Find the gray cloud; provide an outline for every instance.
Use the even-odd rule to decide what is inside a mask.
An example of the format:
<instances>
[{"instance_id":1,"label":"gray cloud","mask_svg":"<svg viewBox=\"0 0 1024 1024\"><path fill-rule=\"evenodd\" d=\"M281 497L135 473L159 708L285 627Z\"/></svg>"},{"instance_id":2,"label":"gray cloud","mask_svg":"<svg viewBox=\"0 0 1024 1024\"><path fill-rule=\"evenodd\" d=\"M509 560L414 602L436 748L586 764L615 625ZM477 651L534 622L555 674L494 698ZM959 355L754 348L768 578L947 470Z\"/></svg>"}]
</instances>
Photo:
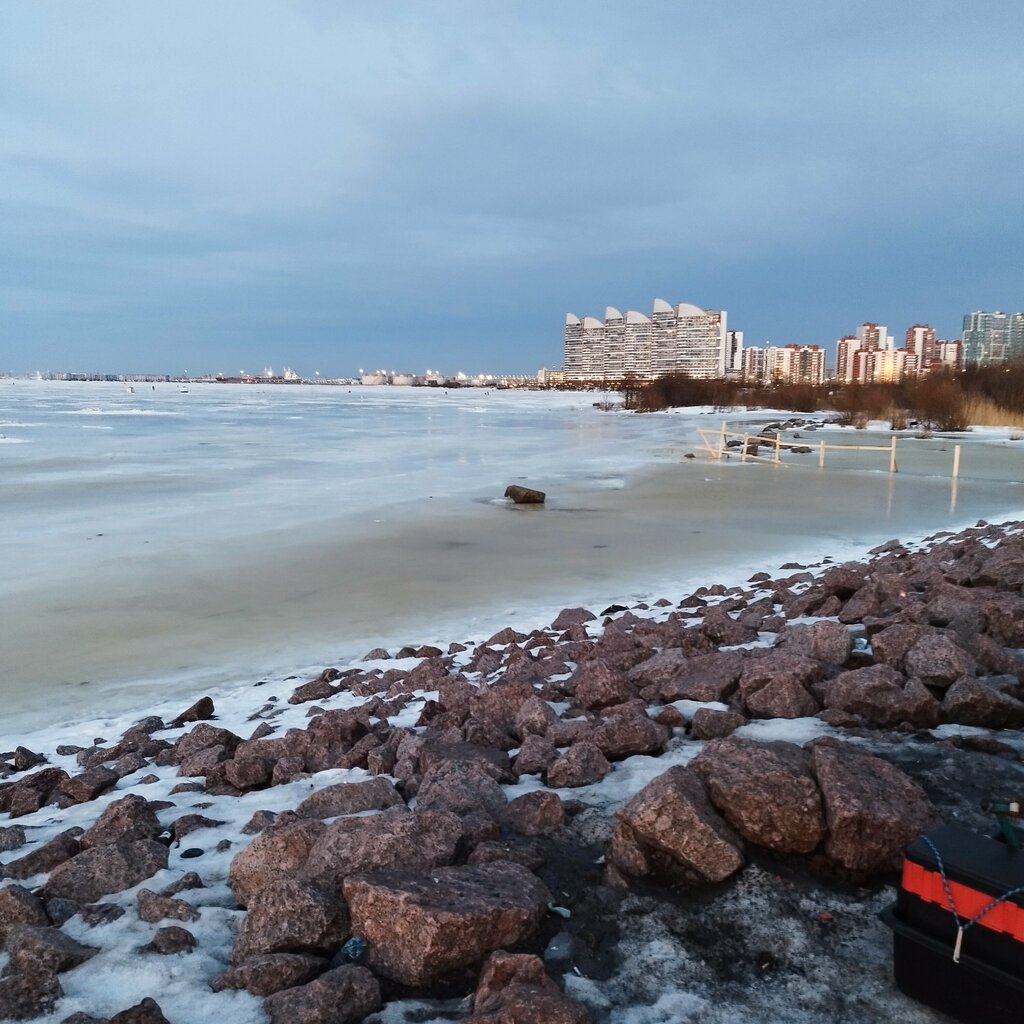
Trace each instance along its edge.
<instances>
[{"instance_id":1,"label":"gray cloud","mask_svg":"<svg viewBox=\"0 0 1024 1024\"><path fill-rule=\"evenodd\" d=\"M97 369L222 369L241 360L342 373L367 364L527 370L559 362L561 313L600 311L606 303L646 308L655 294L727 309L749 336L827 343L868 317L897 327L925 318L950 335L968 308L1021 306L1019 284L1005 268L1021 264L1019 180L1024 74L1016 50L1024 15L1004 2L828 5L738 3L540 4L301 2L157 4L102 0L89 5L45 0L0 11L0 370L91 366Z\"/></svg>"}]
</instances>

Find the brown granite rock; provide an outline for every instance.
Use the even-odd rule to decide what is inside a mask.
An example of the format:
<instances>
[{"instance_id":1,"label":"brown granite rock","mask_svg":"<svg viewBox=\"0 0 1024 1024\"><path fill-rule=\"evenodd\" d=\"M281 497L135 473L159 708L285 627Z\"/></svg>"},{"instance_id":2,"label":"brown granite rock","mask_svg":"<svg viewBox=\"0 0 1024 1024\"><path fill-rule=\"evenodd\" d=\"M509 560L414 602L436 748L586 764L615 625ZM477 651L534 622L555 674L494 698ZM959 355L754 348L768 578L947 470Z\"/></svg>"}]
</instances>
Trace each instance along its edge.
<instances>
[{"instance_id":1,"label":"brown granite rock","mask_svg":"<svg viewBox=\"0 0 1024 1024\"><path fill-rule=\"evenodd\" d=\"M538 735L543 736L551 725L557 720L557 716L548 703L539 697L535 696L526 700L516 712L513 722L514 733L522 741L530 735Z\"/></svg>"},{"instance_id":2,"label":"brown granite rock","mask_svg":"<svg viewBox=\"0 0 1024 1024\"><path fill-rule=\"evenodd\" d=\"M780 640L780 646L789 653L801 655L832 666L839 666L845 663L852 650L852 639L849 631L843 624L827 620L823 620L814 623L791 625L787 626Z\"/></svg>"},{"instance_id":3,"label":"brown granite rock","mask_svg":"<svg viewBox=\"0 0 1024 1024\"><path fill-rule=\"evenodd\" d=\"M63 993L55 973L39 965L29 965L0 978L0 1019L6 1021L25 1020L37 1017L52 1010Z\"/></svg>"},{"instance_id":4,"label":"brown granite rock","mask_svg":"<svg viewBox=\"0 0 1024 1024\"><path fill-rule=\"evenodd\" d=\"M151 942L141 948L145 952L150 952L162 955L173 955L192 952L196 945L196 940L193 934L186 929L172 925L160 928L154 934Z\"/></svg>"},{"instance_id":5,"label":"brown granite rock","mask_svg":"<svg viewBox=\"0 0 1024 1024\"><path fill-rule=\"evenodd\" d=\"M193 832L206 828L215 828L225 823L220 820L212 819L200 814L186 814L176 819L170 826L170 831L174 842L179 843L185 837Z\"/></svg>"},{"instance_id":6,"label":"brown granite rock","mask_svg":"<svg viewBox=\"0 0 1024 1024\"><path fill-rule=\"evenodd\" d=\"M914 623L894 623L871 635L871 653L876 662L885 664L902 671L904 667L904 659L907 652L918 640L929 632L928 627Z\"/></svg>"},{"instance_id":7,"label":"brown granite rock","mask_svg":"<svg viewBox=\"0 0 1024 1024\"><path fill-rule=\"evenodd\" d=\"M552 897L543 884L527 870L514 863L496 862L483 865L441 868L426 874L384 870L345 879L344 894L351 910L353 933L364 936L369 944L368 965L379 974L406 985L422 986L457 969L481 962L493 950L518 943L534 932Z\"/></svg>"},{"instance_id":8,"label":"brown granite rock","mask_svg":"<svg viewBox=\"0 0 1024 1024\"><path fill-rule=\"evenodd\" d=\"M973 678L965 677L958 680L947 690L941 705L942 715L945 721L968 725L999 729L1010 728L1021 728L1024 724L1024 703L986 683L985 678Z\"/></svg>"},{"instance_id":9,"label":"brown granite rock","mask_svg":"<svg viewBox=\"0 0 1024 1024\"><path fill-rule=\"evenodd\" d=\"M93 800L102 793L116 785L121 776L117 771L100 765L61 781L55 789L66 805L84 803Z\"/></svg>"},{"instance_id":10,"label":"brown granite rock","mask_svg":"<svg viewBox=\"0 0 1024 1024\"><path fill-rule=\"evenodd\" d=\"M809 853L818 846L825 834L825 823L820 794L809 769L808 757L800 747L787 743L762 744L738 739L710 741L689 765L703 780L713 803L740 836L757 845L782 853Z\"/></svg>"},{"instance_id":11,"label":"brown granite rock","mask_svg":"<svg viewBox=\"0 0 1024 1024\"><path fill-rule=\"evenodd\" d=\"M566 684L566 688L574 697L577 706L587 709L596 709L619 704L636 696L635 688L628 680L624 673L613 668L603 661L595 659L584 663L577 668Z\"/></svg>"},{"instance_id":12,"label":"brown granite rock","mask_svg":"<svg viewBox=\"0 0 1024 1024\"><path fill-rule=\"evenodd\" d=\"M556 617L551 624L551 629L559 631L565 630L574 625L582 624L595 620L596 616L591 612L585 608L581 607L563 609Z\"/></svg>"},{"instance_id":13,"label":"brown granite rock","mask_svg":"<svg viewBox=\"0 0 1024 1024\"><path fill-rule=\"evenodd\" d=\"M838 741L818 740L811 743L811 765L821 791L828 828L825 850L828 857L842 867L859 875L891 870L900 864L903 847L938 823L938 815L922 788L886 761Z\"/></svg>"},{"instance_id":14,"label":"brown granite rock","mask_svg":"<svg viewBox=\"0 0 1024 1024\"><path fill-rule=\"evenodd\" d=\"M234 965L240 965L254 956L272 953L302 953L331 958L349 934L349 916L345 904L340 897L306 882L285 878L255 894L249 902L248 911L235 940L231 960Z\"/></svg>"},{"instance_id":15,"label":"brown granite rock","mask_svg":"<svg viewBox=\"0 0 1024 1024\"><path fill-rule=\"evenodd\" d=\"M382 776L363 781L335 784L316 791L306 798L296 807L295 812L299 817L321 819L370 810L382 810L394 806L405 807L405 802L390 781Z\"/></svg>"},{"instance_id":16,"label":"brown granite rock","mask_svg":"<svg viewBox=\"0 0 1024 1024\"><path fill-rule=\"evenodd\" d=\"M202 751L214 748L222 748L222 760L232 756L242 739L228 730L209 725L205 722L201 722L189 732L182 735L174 744L170 763L175 763L183 766Z\"/></svg>"},{"instance_id":17,"label":"brown granite rock","mask_svg":"<svg viewBox=\"0 0 1024 1024\"><path fill-rule=\"evenodd\" d=\"M109 804L96 821L80 838L83 851L113 843L129 843L134 841L155 839L163 831L155 811L144 797L134 794L130 794Z\"/></svg>"},{"instance_id":18,"label":"brown granite rock","mask_svg":"<svg viewBox=\"0 0 1024 1024\"><path fill-rule=\"evenodd\" d=\"M23 826L18 825L0 826L0 852L9 852L20 848L26 844L26 834Z\"/></svg>"},{"instance_id":19,"label":"brown granite rock","mask_svg":"<svg viewBox=\"0 0 1024 1024\"><path fill-rule=\"evenodd\" d=\"M549 791L538 790L521 795L509 802L504 811L504 822L511 829L524 835L545 835L556 831L565 824L565 814L561 799L556 794Z\"/></svg>"},{"instance_id":20,"label":"brown granite rock","mask_svg":"<svg viewBox=\"0 0 1024 1024\"><path fill-rule=\"evenodd\" d=\"M134 886L167 866L168 848L153 840L146 839L133 842L111 843L85 850L52 870L43 891L46 897L63 897L86 903L94 902L102 897Z\"/></svg>"},{"instance_id":21,"label":"brown granite rock","mask_svg":"<svg viewBox=\"0 0 1024 1024\"><path fill-rule=\"evenodd\" d=\"M170 724L170 728L176 728L188 723L209 720L215 716L215 707L212 698L208 696L204 696L172 720Z\"/></svg>"},{"instance_id":22,"label":"brown granite rock","mask_svg":"<svg viewBox=\"0 0 1024 1024\"><path fill-rule=\"evenodd\" d=\"M32 924L17 924L8 931L5 947L11 961L10 967L16 972L21 972L28 967L35 966L57 974L78 966L93 957L98 950L93 947L82 945L56 927Z\"/></svg>"},{"instance_id":23,"label":"brown granite rock","mask_svg":"<svg viewBox=\"0 0 1024 1024\"><path fill-rule=\"evenodd\" d=\"M758 634L756 629L746 625L732 617L721 604L707 607L700 629L714 644L723 645L732 645L745 644L757 640Z\"/></svg>"},{"instance_id":24,"label":"brown granite rock","mask_svg":"<svg viewBox=\"0 0 1024 1024\"><path fill-rule=\"evenodd\" d=\"M136 899L137 912L140 919L149 923L155 923L164 919L171 919L187 922L199 920L200 914L198 910L184 901L163 896L148 889L141 889L138 893Z\"/></svg>"},{"instance_id":25,"label":"brown granite rock","mask_svg":"<svg viewBox=\"0 0 1024 1024\"><path fill-rule=\"evenodd\" d=\"M170 1024L162 1012L158 1003L148 996L139 1003L112 1016L107 1024Z\"/></svg>"},{"instance_id":26,"label":"brown granite rock","mask_svg":"<svg viewBox=\"0 0 1024 1024\"><path fill-rule=\"evenodd\" d=\"M270 784L274 766L270 761L259 757L234 757L223 762L224 780L237 790L246 791L263 788Z\"/></svg>"},{"instance_id":27,"label":"brown granite rock","mask_svg":"<svg viewBox=\"0 0 1024 1024\"><path fill-rule=\"evenodd\" d=\"M707 740L725 738L747 723L747 718L738 712L721 710L709 708L699 708L694 712L691 722L691 729L693 737L700 740Z\"/></svg>"},{"instance_id":28,"label":"brown granite rock","mask_svg":"<svg viewBox=\"0 0 1024 1024\"><path fill-rule=\"evenodd\" d=\"M797 679L778 678L753 692L746 700L746 708L754 718L774 718L791 719L814 716L820 709L818 703Z\"/></svg>"},{"instance_id":29,"label":"brown granite rock","mask_svg":"<svg viewBox=\"0 0 1024 1024\"><path fill-rule=\"evenodd\" d=\"M859 715L867 721L887 727L904 722L924 728L939 724L939 704L919 682L909 690L902 674L887 664L876 664L842 673L823 687L823 702L825 707Z\"/></svg>"},{"instance_id":30,"label":"brown granite rock","mask_svg":"<svg viewBox=\"0 0 1024 1024\"><path fill-rule=\"evenodd\" d=\"M268 828L235 856L230 865L228 883L239 905L245 908L253 896L266 887L282 879L293 877L304 867L314 846L327 830L323 823L315 820L302 820Z\"/></svg>"},{"instance_id":31,"label":"brown granite rock","mask_svg":"<svg viewBox=\"0 0 1024 1024\"><path fill-rule=\"evenodd\" d=\"M355 1024L382 1007L379 982L369 970L355 965L346 965L327 972L308 984L278 992L265 999L264 1008L269 1015L271 1024Z\"/></svg>"},{"instance_id":32,"label":"brown granite rock","mask_svg":"<svg viewBox=\"0 0 1024 1024\"><path fill-rule=\"evenodd\" d=\"M671 729L651 719L641 706L622 709L622 713L610 714L593 730L592 742L609 761L619 760L638 754L654 755L661 752L672 735Z\"/></svg>"},{"instance_id":33,"label":"brown granite rock","mask_svg":"<svg viewBox=\"0 0 1024 1024\"><path fill-rule=\"evenodd\" d=\"M507 801L504 792L484 766L475 762L443 762L429 769L424 775L417 793L416 806L420 810L448 811L460 815L482 810L496 817L500 815Z\"/></svg>"},{"instance_id":34,"label":"brown granite rock","mask_svg":"<svg viewBox=\"0 0 1024 1024\"><path fill-rule=\"evenodd\" d=\"M211 982L211 989L216 992L228 990L245 990L254 995L264 997L283 990L306 984L324 972L328 964L328 960L307 954L285 953L274 953L251 957L242 964L228 969Z\"/></svg>"},{"instance_id":35,"label":"brown granite rock","mask_svg":"<svg viewBox=\"0 0 1024 1024\"><path fill-rule=\"evenodd\" d=\"M460 819L452 813L441 811L416 811L405 813L388 812L368 817L339 819L325 828L322 836L314 843L300 876L326 889L336 888L346 876L376 869L396 868L417 871L424 871L453 862L463 829Z\"/></svg>"},{"instance_id":36,"label":"brown granite rock","mask_svg":"<svg viewBox=\"0 0 1024 1024\"><path fill-rule=\"evenodd\" d=\"M772 649L761 655L748 657L745 661L739 683L739 689L745 704L750 708L752 699L761 689L770 688L767 696L754 704L765 709L771 701L790 699L797 688L804 689L821 678L822 668L818 661L804 655L793 654L781 649ZM764 710L758 717L776 717ZM799 717L794 715L787 715L783 717ZM817 712L816 708L810 714Z\"/></svg>"},{"instance_id":37,"label":"brown granite rock","mask_svg":"<svg viewBox=\"0 0 1024 1024\"><path fill-rule=\"evenodd\" d=\"M651 699L668 700L714 700L727 701L736 690L745 660L740 651L720 651L688 657L667 650L638 665L633 671L637 674L637 681L644 685L643 695ZM676 662L676 670L670 671L671 662Z\"/></svg>"},{"instance_id":38,"label":"brown granite rock","mask_svg":"<svg viewBox=\"0 0 1024 1024\"><path fill-rule=\"evenodd\" d=\"M548 768L546 779L547 785L553 788L576 788L588 785L601 780L612 768L600 748L593 743L585 740L574 744Z\"/></svg>"},{"instance_id":39,"label":"brown granite rock","mask_svg":"<svg viewBox=\"0 0 1024 1024\"><path fill-rule=\"evenodd\" d=\"M50 922L42 901L29 890L17 884L10 884L0 887L0 948L2 948L10 931L17 925L27 924L47 926Z\"/></svg>"},{"instance_id":40,"label":"brown granite rock","mask_svg":"<svg viewBox=\"0 0 1024 1024\"><path fill-rule=\"evenodd\" d=\"M547 771L558 758L558 752L554 745L547 739L535 734L529 734L525 738L514 762L514 768L517 775L528 774L540 774Z\"/></svg>"},{"instance_id":41,"label":"brown granite rock","mask_svg":"<svg viewBox=\"0 0 1024 1024\"><path fill-rule=\"evenodd\" d=\"M904 670L907 675L917 677L928 686L946 688L961 677L973 675L975 666L972 658L951 636L935 631L929 631L908 648L904 656Z\"/></svg>"},{"instance_id":42,"label":"brown granite rock","mask_svg":"<svg viewBox=\"0 0 1024 1024\"><path fill-rule=\"evenodd\" d=\"M36 811L46 803L57 786L69 777L67 772L62 769L50 767L34 773L4 787L0 787L0 812L6 811L12 819Z\"/></svg>"},{"instance_id":43,"label":"brown granite rock","mask_svg":"<svg viewBox=\"0 0 1024 1024\"><path fill-rule=\"evenodd\" d=\"M482 970L473 1001L473 1014L467 1024L583 1024L590 1024L590 1017L585 1007L561 993L558 987L546 973L543 962L538 956L526 954L512 954L501 950L492 954Z\"/></svg>"},{"instance_id":44,"label":"brown granite rock","mask_svg":"<svg viewBox=\"0 0 1024 1024\"><path fill-rule=\"evenodd\" d=\"M619 822L627 826L640 845L666 857L688 874L702 881L721 881L743 866L742 842L713 807L698 775L685 767L675 766L650 782L615 813ZM635 873L636 858L620 856L614 840L608 858L628 873Z\"/></svg>"}]
</instances>

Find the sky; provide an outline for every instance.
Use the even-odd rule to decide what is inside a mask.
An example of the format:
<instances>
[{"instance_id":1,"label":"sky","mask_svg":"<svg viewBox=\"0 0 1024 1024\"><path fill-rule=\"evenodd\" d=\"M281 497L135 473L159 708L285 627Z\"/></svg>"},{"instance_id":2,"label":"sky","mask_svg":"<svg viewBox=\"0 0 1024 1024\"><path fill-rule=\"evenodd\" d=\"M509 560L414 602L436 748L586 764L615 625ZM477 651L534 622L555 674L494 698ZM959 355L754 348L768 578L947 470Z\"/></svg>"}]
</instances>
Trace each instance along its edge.
<instances>
[{"instance_id":1,"label":"sky","mask_svg":"<svg viewBox=\"0 0 1024 1024\"><path fill-rule=\"evenodd\" d=\"M372 369L523 373L561 364L564 313L603 316L606 305L649 312L654 297L723 310L748 343L827 345L867 320L885 323L900 345L906 327L922 321L952 339L970 310L1024 310L1024 57L1024 6L1009 0L853 0L847 3L681 0L541 0L401 2L390 0L5 0L0 6L0 372L52 371L233 373L290 366L302 375L345 376Z\"/></svg>"}]
</instances>

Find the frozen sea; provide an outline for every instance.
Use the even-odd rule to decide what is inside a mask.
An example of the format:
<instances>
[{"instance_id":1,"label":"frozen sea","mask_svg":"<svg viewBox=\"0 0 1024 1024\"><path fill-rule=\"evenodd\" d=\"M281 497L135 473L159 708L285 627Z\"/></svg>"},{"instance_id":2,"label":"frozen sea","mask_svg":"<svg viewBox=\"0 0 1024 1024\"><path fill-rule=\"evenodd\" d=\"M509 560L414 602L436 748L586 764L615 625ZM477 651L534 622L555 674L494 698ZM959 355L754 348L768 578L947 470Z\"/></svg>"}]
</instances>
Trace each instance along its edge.
<instances>
[{"instance_id":1,"label":"frozen sea","mask_svg":"<svg viewBox=\"0 0 1024 1024\"><path fill-rule=\"evenodd\" d=\"M2 380L0 396L0 747L35 729L191 699L358 660L370 647L481 639L506 623L525 629L548 623L560 607L678 597L703 582L733 582L788 561L851 557L888 538L912 539L986 518L994 521L1024 515L1024 442L999 429L922 441L900 435L897 475L887 474L888 456L877 452L831 453L824 471L814 455L786 455L782 466L683 458L701 445L697 428L716 429L725 414L705 409L640 416L595 409L600 394L392 388L192 384L187 394L172 386ZM887 444L890 434L831 427L803 437L808 443ZM545 508L511 508L500 496L515 481L547 491ZM757 430L772 414L734 410L727 414L731 428ZM963 446L960 479L950 483L953 446Z\"/></svg>"}]
</instances>

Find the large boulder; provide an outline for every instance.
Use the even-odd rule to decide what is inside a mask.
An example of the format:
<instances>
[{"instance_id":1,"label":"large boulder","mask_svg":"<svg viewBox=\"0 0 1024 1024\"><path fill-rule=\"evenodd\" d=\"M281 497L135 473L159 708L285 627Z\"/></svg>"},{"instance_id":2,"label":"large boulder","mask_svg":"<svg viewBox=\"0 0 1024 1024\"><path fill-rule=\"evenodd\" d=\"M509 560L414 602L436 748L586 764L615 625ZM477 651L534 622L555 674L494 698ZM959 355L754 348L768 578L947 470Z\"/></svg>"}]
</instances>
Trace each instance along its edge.
<instances>
[{"instance_id":1,"label":"large boulder","mask_svg":"<svg viewBox=\"0 0 1024 1024\"><path fill-rule=\"evenodd\" d=\"M232 963L238 965L257 955L275 953L301 953L332 957L349 933L349 916L344 902L338 897L309 883L293 879L284 879L254 895L249 902L248 911L236 938L232 953Z\"/></svg>"},{"instance_id":2,"label":"large boulder","mask_svg":"<svg viewBox=\"0 0 1024 1024\"><path fill-rule=\"evenodd\" d=\"M62 803L69 805L84 803L93 800L102 793L116 785L120 777L118 773L112 769L101 765L98 765L60 782L56 788Z\"/></svg>"},{"instance_id":3,"label":"large boulder","mask_svg":"<svg viewBox=\"0 0 1024 1024\"><path fill-rule=\"evenodd\" d=\"M585 709L595 709L620 704L636 695L635 690L624 673L610 666L602 660L593 659L580 665L565 685L566 690L574 696L576 705Z\"/></svg>"},{"instance_id":4,"label":"large boulder","mask_svg":"<svg viewBox=\"0 0 1024 1024\"><path fill-rule=\"evenodd\" d=\"M380 1008L381 998L379 983L372 973L365 968L351 964L335 968L307 984L277 992L264 1000L264 1008L269 1016L271 1024L355 1024Z\"/></svg>"},{"instance_id":5,"label":"large boulder","mask_svg":"<svg viewBox=\"0 0 1024 1024\"><path fill-rule=\"evenodd\" d=\"M610 714L593 730L592 741L610 762L639 754L653 755L660 753L672 735L671 729L649 718L641 706L626 705Z\"/></svg>"},{"instance_id":6,"label":"large boulder","mask_svg":"<svg viewBox=\"0 0 1024 1024\"><path fill-rule=\"evenodd\" d=\"M46 925L28 924L18 924L9 930L4 947L10 957L10 966L19 972L30 966L38 966L54 973L60 973L83 964L97 953L96 948L81 944L57 928Z\"/></svg>"},{"instance_id":7,"label":"large boulder","mask_svg":"<svg viewBox=\"0 0 1024 1024\"><path fill-rule=\"evenodd\" d=\"M501 950L492 954L482 970L473 999L473 1015L467 1024L590 1024L590 1015L582 1005L564 995L546 972L543 961L538 956L527 954L513 954Z\"/></svg>"},{"instance_id":8,"label":"large boulder","mask_svg":"<svg viewBox=\"0 0 1024 1024\"><path fill-rule=\"evenodd\" d=\"M369 944L368 964L375 972L407 986L423 986L458 969L480 963L491 951L518 943L533 933L544 915L551 895L542 883L526 869L512 862L499 861L480 865L436 869L427 875L403 871L378 871L345 879L344 893L352 915L352 932L363 936Z\"/></svg>"},{"instance_id":9,"label":"large boulder","mask_svg":"<svg viewBox=\"0 0 1024 1024\"><path fill-rule=\"evenodd\" d=\"M162 830L156 813L145 798L135 794L130 794L109 804L96 821L81 837L82 848L86 850L113 843L127 843L139 840L156 839Z\"/></svg>"},{"instance_id":10,"label":"large boulder","mask_svg":"<svg viewBox=\"0 0 1024 1024\"><path fill-rule=\"evenodd\" d=\"M747 708L755 717L774 717L795 718L815 714L819 709L817 703L805 689L822 677L822 665L806 655L793 654L781 649L772 649L762 656L750 657L746 660L739 682L740 693Z\"/></svg>"},{"instance_id":11,"label":"large boulder","mask_svg":"<svg viewBox=\"0 0 1024 1024\"><path fill-rule=\"evenodd\" d=\"M961 677L973 675L975 664L970 655L951 636L931 630L915 642L904 654L904 670L908 675L920 678L926 685L945 689Z\"/></svg>"},{"instance_id":12,"label":"large boulder","mask_svg":"<svg viewBox=\"0 0 1024 1024\"><path fill-rule=\"evenodd\" d=\"M601 780L611 769L609 762L600 749L594 743L585 740L572 744L566 752L551 764L547 771L546 780L549 787L556 788L576 788L588 785Z\"/></svg>"},{"instance_id":13,"label":"large boulder","mask_svg":"<svg viewBox=\"0 0 1024 1024\"><path fill-rule=\"evenodd\" d=\"M24 880L44 872L48 872L58 865L69 860L80 852L81 848L79 838L82 833L80 828L76 827L59 834L48 842L25 855L4 865L1 874L5 874L8 878Z\"/></svg>"},{"instance_id":14,"label":"large boulder","mask_svg":"<svg viewBox=\"0 0 1024 1024\"><path fill-rule=\"evenodd\" d=\"M230 968L211 982L211 989L216 992L228 990L245 990L255 995L264 997L283 990L303 985L313 980L326 969L328 960L307 954L275 953L253 956L240 965Z\"/></svg>"},{"instance_id":15,"label":"large boulder","mask_svg":"<svg viewBox=\"0 0 1024 1024\"><path fill-rule=\"evenodd\" d=\"M28 889L16 884L0 887L0 948L2 948L11 929L18 925L27 924L45 926L50 923L42 901Z\"/></svg>"},{"instance_id":16,"label":"large boulder","mask_svg":"<svg viewBox=\"0 0 1024 1024\"><path fill-rule=\"evenodd\" d=\"M295 810L298 817L324 819L369 810L381 810L396 806L404 806L404 801L391 782L382 776L377 776L369 780L331 785L315 792L301 802Z\"/></svg>"},{"instance_id":17,"label":"large boulder","mask_svg":"<svg viewBox=\"0 0 1024 1024\"><path fill-rule=\"evenodd\" d=\"M132 887L166 867L168 862L168 849L161 843L148 839L131 842L111 843L85 850L53 869L43 890L46 898L69 898L81 903L95 902L103 896L119 892Z\"/></svg>"},{"instance_id":18,"label":"large boulder","mask_svg":"<svg viewBox=\"0 0 1024 1024\"><path fill-rule=\"evenodd\" d=\"M515 504L544 504L546 496L545 492L535 489L519 485L508 485L503 495Z\"/></svg>"},{"instance_id":19,"label":"large boulder","mask_svg":"<svg viewBox=\"0 0 1024 1024\"><path fill-rule=\"evenodd\" d=\"M683 699L705 702L710 701L727 702L736 689L745 663L744 655L739 652L715 652L689 657L676 649L669 649L639 664L630 673L629 677L643 687L642 694L649 699L672 701Z\"/></svg>"},{"instance_id":20,"label":"large boulder","mask_svg":"<svg viewBox=\"0 0 1024 1024\"><path fill-rule=\"evenodd\" d=\"M908 683L900 672L885 664L876 664L842 673L821 687L824 707L858 715L869 722L886 727L905 722L920 728L930 728L938 724L940 716L939 703L920 682Z\"/></svg>"},{"instance_id":21,"label":"large boulder","mask_svg":"<svg viewBox=\"0 0 1024 1024\"><path fill-rule=\"evenodd\" d=\"M1024 703L1009 694L1003 692L986 682L984 677L976 678L964 677L955 682L946 692L941 707L943 717L946 721L968 725L999 729L1006 728L1021 728L1024 724Z\"/></svg>"},{"instance_id":22,"label":"large boulder","mask_svg":"<svg viewBox=\"0 0 1024 1024\"><path fill-rule=\"evenodd\" d=\"M312 849L327 829L321 821L303 820L266 829L232 859L229 871L229 884L238 904L245 908L256 893L279 880L295 876L305 865Z\"/></svg>"},{"instance_id":23,"label":"large boulder","mask_svg":"<svg viewBox=\"0 0 1024 1024\"><path fill-rule=\"evenodd\" d=\"M618 841L614 838L608 856L610 861L628 874L656 873L665 861L681 875L699 881L720 882L743 866L742 842L712 805L699 776L687 767L674 766L650 782L615 813L623 829L619 830ZM627 856L618 856L631 843L633 847Z\"/></svg>"},{"instance_id":24,"label":"large boulder","mask_svg":"<svg viewBox=\"0 0 1024 1024\"><path fill-rule=\"evenodd\" d=\"M828 620L823 620L808 624L787 625L779 644L789 653L802 655L823 663L834 666L843 665L849 657L852 650L852 639L849 631L843 624Z\"/></svg>"},{"instance_id":25,"label":"large boulder","mask_svg":"<svg viewBox=\"0 0 1024 1024\"><path fill-rule=\"evenodd\" d=\"M704 781L713 803L739 835L754 844L784 853L811 853L825 836L825 823L819 790L810 773L807 755L799 746L783 742L764 744L738 739L710 741L690 766Z\"/></svg>"},{"instance_id":26,"label":"large boulder","mask_svg":"<svg viewBox=\"0 0 1024 1024\"><path fill-rule=\"evenodd\" d=\"M880 758L863 752L850 745L832 740L816 740L811 745L811 766L821 791L828 828L825 853L836 864L856 875L866 875L891 870L899 866L904 846L938 823L938 815L923 789L895 767Z\"/></svg>"},{"instance_id":27,"label":"large boulder","mask_svg":"<svg viewBox=\"0 0 1024 1024\"><path fill-rule=\"evenodd\" d=\"M300 872L301 876L325 888L337 888L346 876L379 869L393 868L414 871L426 871L453 862L464 827L458 816L448 812L416 810L410 813L389 812L368 817L341 818L327 827L311 849L308 858Z\"/></svg>"},{"instance_id":28,"label":"large boulder","mask_svg":"<svg viewBox=\"0 0 1024 1024\"><path fill-rule=\"evenodd\" d=\"M503 790L484 766L475 762L443 762L425 773L417 793L416 806L419 810L447 811L460 815L482 810L494 817L500 815L507 801Z\"/></svg>"}]
</instances>

